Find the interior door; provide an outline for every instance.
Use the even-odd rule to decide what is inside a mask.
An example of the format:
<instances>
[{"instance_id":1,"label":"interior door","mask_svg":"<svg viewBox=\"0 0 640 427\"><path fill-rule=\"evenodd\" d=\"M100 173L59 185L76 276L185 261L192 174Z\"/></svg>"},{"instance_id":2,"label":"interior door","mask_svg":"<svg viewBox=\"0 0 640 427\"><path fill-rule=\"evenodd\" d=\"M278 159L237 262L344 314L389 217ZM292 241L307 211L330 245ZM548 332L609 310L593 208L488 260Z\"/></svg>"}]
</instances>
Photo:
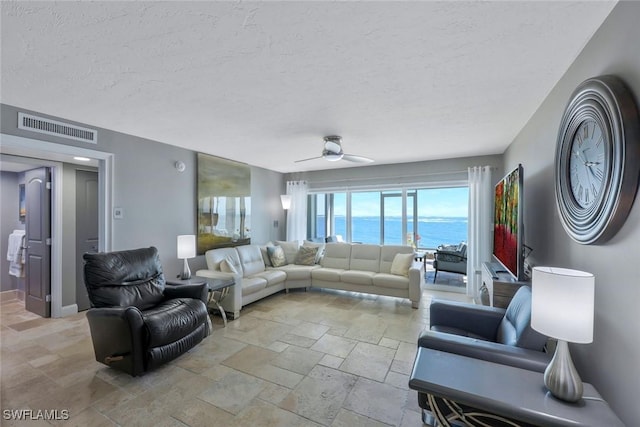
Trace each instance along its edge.
<instances>
[{"instance_id":1,"label":"interior door","mask_svg":"<svg viewBox=\"0 0 640 427\"><path fill-rule=\"evenodd\" d=\"M50 168L40 168L25 172L25 194L26 216L25 227L26 231L25 284L25 309L44 317L50 317L51 309L50 295L51 291L51 225Z\"/></svg>"},{"instance_id":2,"label":"interior door","mask_svg":"<svg viewBox=\"0 0 640 427\"><path fill-rule=\"evenodd\" d=\"M99 237L98 202L98 172L79 170L76 171L76 301L79 311L90 309L90 303L86 287L84 282L83 269L83 262L82 255L87 252L93 253L98 252Z\"/></svg>"}]
</instances>

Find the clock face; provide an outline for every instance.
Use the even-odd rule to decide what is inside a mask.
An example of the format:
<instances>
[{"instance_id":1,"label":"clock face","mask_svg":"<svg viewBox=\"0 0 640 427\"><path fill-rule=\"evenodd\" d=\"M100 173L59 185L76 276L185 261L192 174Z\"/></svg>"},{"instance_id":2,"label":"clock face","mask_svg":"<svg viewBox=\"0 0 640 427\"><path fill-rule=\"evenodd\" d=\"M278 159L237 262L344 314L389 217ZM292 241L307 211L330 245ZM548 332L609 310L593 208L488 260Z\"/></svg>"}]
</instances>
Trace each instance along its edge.
<instances>
[{"instance_id":1,"label":"clock face","mask_svg":"<svg viewBox=\"0 0 640 427\"><path fill-rule=\"evenodd\" d=\"M604 184L604 180L605 142L602 130L595 120L590 119L584 121L578 128L573 138L570 149L569 170L570 172L569 181L572 194L577 204L583 208L588 208L594 204L600 197Z\"/></svg>"},{"instance_id":2,"label":"clock face","mask_svg":"<svg viewBox=\"0 0 640 427\"><path fill-rule=\"evenodd\" d=\"M640 117L633 95L619 78L608 75L589 79L580 84L573 93L562 117L556 146L555 173L556 204L561 222L565 230L572 239L581 244L602 244L614 236L622 226L630 211L635 198L640 178Z\"/></svg>"}]
</instances>

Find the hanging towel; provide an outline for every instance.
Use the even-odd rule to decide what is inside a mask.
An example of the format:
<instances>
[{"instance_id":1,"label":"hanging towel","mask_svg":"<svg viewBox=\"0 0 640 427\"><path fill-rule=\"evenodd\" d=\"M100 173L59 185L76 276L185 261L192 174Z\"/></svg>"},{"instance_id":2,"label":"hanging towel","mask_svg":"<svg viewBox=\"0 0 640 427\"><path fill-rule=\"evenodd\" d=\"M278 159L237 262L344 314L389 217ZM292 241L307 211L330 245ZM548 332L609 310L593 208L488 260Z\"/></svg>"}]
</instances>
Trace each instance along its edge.
<instances>
[{"instance_id":1,"label":"hanging towel","mask_svg":"<svg viewBox=\"0 0 640 427\"><path fill-rule=\"evenodd\" d=\"M8 242L7 259L10 263L9 270L9 274L18 277L24 277L24 273L23 269L24 259L25 234L24 230L14 230L9 236Z\"/></svg>"}]
</instances>

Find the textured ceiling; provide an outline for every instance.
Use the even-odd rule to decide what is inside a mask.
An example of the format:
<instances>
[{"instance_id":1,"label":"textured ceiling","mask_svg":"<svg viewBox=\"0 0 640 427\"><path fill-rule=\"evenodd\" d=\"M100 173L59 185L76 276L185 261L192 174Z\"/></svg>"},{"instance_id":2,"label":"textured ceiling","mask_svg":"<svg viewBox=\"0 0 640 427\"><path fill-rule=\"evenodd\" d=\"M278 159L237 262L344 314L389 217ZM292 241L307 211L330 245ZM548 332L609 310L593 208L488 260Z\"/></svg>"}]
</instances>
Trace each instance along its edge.
<instances>
[{"instance_id":1,"label":"textured ceiling","mask_svg":"<svg viewBox=\"0 0 640 427\"><path fill-rule=\"evenodd\" d=\"M290 172L351 166L355 164L320 160L294 164L294 160L321 155L324 135L341 134L345 152L373 158L379 164L502 153L538 107L612 9L616 2L569 1L465 2L13 2L2 1L2 53L0 102L232 159L281 172Z\"/></svg>"}]
</instances>

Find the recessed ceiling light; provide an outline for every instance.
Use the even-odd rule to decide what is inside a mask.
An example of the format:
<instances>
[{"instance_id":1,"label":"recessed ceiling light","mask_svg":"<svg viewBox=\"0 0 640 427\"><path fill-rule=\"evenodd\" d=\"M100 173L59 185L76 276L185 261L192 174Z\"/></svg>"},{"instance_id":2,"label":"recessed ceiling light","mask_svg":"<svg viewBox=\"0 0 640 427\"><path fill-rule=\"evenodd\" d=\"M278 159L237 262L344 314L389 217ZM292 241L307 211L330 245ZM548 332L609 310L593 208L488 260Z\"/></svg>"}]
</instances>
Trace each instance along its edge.
<instances>
[{"instance_id":1,"label":"recessed ceiling light","mask_svg":"<svg viewBox=\"0 0 640 427\"><path fill-rule=\"evenodd\" d=\"M92 159L85 157L81 157L78 156L74 157L74 160L81 161L83 161L87 162L91 160Z\"/></svg>"}]
</instances>

